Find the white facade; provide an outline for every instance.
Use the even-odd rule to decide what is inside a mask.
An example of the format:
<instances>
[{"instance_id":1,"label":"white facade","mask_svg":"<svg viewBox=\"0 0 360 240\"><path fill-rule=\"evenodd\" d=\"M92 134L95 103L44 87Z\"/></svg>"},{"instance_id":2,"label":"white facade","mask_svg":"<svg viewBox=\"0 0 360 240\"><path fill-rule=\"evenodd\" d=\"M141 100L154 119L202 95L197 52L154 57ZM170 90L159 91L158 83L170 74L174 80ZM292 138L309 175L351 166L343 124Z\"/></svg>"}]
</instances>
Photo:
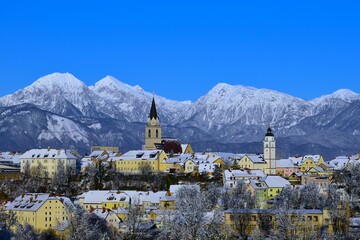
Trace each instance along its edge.
<instances>
[{"instance_id":1,"label":"white facade","mask_svg":"<svg viewBox=\"0 0 360 240\"><path fill-rule=\"evenodd\" d=\"M269 127L266 136L265 134L264 147L264 160L267 162L268 166L268 172L266 172L270 175L276 175L276 145L275 138L270 127Z\"/></svg>"}]
</instances>

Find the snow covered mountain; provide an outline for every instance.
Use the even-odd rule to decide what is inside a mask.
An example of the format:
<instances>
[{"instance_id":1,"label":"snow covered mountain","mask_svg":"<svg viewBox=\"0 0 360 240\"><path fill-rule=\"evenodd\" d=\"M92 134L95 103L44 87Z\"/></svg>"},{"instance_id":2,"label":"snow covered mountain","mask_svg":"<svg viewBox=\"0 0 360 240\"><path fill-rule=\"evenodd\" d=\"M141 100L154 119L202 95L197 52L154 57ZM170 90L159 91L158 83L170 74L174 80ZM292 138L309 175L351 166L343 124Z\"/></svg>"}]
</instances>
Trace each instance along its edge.
<instances>
[{"instance_id":1,"label":"snow covered mountain","mask_svg":"<svg viewBox=\"0 0 360 240\"><path fill-rule=\"evenodd\" d=\"M254 151L253 142L261 142L267 126L273 127L280 145L283 141L283 154L299 153L298 145L307 150L306 144L314 144L322 151L341 149L345 147L350 151L356 148L355 140L360 139L357 119L354 119L360 105L360 95L349 90L342 89L332 94L308 101L272 90L241 86L232 86L224 83L220 83L195 102L180 102L164 98L160 96L155 96L161 123L164 128L164 135L177 137L203 149L218 149L239 152L250 150ZM126 149L139 148L143 143L145 123L148 115L153 94L145 91L139 86L132 86L124 83L111 76L107 76L89 87L69 73L55 73L40 78L29 86L14 93L0 98L0 135L7 136L10 141L0 140L0 149L5 150L23 149L41 146L88 148L91 144L116 145ZM344 140L351 134L352 140ZM261 151L261 143L259 143L257 150ZM341 126L346 126L340 132ZM341 138L345 141L335 141ZM343 116L349 113L350 117ZM292 146L287 145L291 142Z\"/></svg>"}]
</instances>

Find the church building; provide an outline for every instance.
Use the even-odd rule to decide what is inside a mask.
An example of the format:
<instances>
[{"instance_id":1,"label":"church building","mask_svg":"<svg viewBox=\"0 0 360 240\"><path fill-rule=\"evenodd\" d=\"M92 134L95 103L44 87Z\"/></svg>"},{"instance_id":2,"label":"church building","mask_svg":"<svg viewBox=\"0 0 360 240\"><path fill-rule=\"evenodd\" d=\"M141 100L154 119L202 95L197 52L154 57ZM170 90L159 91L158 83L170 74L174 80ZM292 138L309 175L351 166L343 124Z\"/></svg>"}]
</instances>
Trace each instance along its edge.
<instances>
[{"instance_id":1,"label":"church building","mask_svg":"<svg viewBox=\"0 0 360 240\"><path fill-rule=\"evenodd\" d=\"M157 112L156 107L155 100L153 97L149 116L148 121L145 128L145 141L144 150L164 150L166 154L181 154L182 152L182 148L180 143L178 139L174 138L162 137L162 131Z\"/></svg>"},{"instance_id":2,"label":"church building","mask_svg":"<svg viewBox=\"0 0 360 240\"><path fill-rule=\"evenodd\" d=\"M269 127L265 136L264 145L264 153L263 157L267 164L267 170L268 168L267 174L272 175L276 175L276 144L274 134L272 133L272 129Z\"/></svg>"}]
</instances>

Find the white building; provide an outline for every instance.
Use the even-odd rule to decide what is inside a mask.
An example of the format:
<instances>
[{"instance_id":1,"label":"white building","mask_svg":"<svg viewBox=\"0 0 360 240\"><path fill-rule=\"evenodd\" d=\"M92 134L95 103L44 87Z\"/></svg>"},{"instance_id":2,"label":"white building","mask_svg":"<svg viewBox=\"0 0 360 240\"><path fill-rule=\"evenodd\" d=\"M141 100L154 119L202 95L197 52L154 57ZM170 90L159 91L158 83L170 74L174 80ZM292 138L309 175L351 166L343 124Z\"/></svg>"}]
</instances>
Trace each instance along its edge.
<instances>
[{"instance_id":1,"label":"white building","mask_svg":"<svg viewBox=\"0 0 360 240\"><path fill-rule=\"evenodd\" d=\"M69 150L59 149L61 150L47 148L49 149L33 149L29 150L23 154L20 158L21 162L21 172L25 172L28 165L30 169L30 173L32 172L31 170L36 168L40 166L44 173L48 174L48 177L53 178L56 174L57 169L59 164L63 164L65 172L67 168L71 168L76 169L76 162L77 158Z\"/></svg>"}]
</instances>

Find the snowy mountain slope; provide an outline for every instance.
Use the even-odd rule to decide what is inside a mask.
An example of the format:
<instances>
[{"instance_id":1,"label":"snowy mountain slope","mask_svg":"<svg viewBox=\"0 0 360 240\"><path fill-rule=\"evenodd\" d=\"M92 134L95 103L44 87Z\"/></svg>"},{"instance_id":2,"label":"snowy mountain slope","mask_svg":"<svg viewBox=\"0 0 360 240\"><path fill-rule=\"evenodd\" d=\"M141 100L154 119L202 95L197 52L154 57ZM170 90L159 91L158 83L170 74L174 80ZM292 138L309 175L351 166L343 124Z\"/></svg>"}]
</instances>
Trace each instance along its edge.
<instances>
[{"instance_id":1,"label":"snowy mountain slope","mask_svg":"<svg viewBox=\"0 0 360 240\"><path fill-rule=\"evenodd\" d=\"M153 94L146 92L139 86L131 86L122 82L111 76L107 76L98 82L93 86L88 87L108 104L102 106L103 111L114 117L122 116L130 122L146 122L150 108L150 104ZM179 120L179 116L191 106L191 101L183 102L179 102L167 99L156 95L155 97L158 108L159 115L163 123L177 123Z\"/></svg>"},{"instance_id":2,"label":"snowy mountain slope","mask_svg":"<svg viewBox=\"0 0 360 240\"><path fill-rule=\"evenodd\" d=\"M25 103L30 103L36 105L42 109L66 116L70 116L81 117L79 116L106 117L101 111L98 111L96 102L100 101L97 95L90 91L86 85L69 73L52 73L54 74L47 75L39 79L29 86L14 93L0 98L0 106L10 106Z\"/></svg>"},{"instance_id":3,"label":"snowy mountain slope","mask_svg":"<svg viewBox=\"0 0 360 240\"><path fill-rule=\"evenodd\" d=\"M349 90L340 90L332 94L308 101L272 90L241 86L232 86L221 82L195 102L178 102L155 95L158 112L163 129L163 136L177 137L184 142L189 142L199 147L206 148L233 149L234 152L242 152L241 146L247 149L258 149L253 143L261 143L268 126L272 126L278 140L283 142L283 153L298 152L295 146L303 146L305 150L315 145L319 150L328 149L332 153L340 149L357 149L357 144L352 139L357 139L359 134L357 118L360 95ZM95 144L120 146L124 149L140 148L144 140L144 124L148 116L153 94L145 91L140 87L128 85L109 75L89 87L69 73L55 73L40 78L31 85L14 93L0 98L0 150L25 149L29 147L74 147L87 151L88 147ZM291 146L288 145L287 139L291 139Z\"/></svg>"},{"instance_id":4,"label":"snowy mountain slope","mask_svg":"<svg viewBox=\"0 0 360 240\"><path fill-rule=\"evenodd\" d=\"M215 129L221 126L236 124L236 125L251 126L255 125L265 127L270 125L279 128L285 128L294 125L304 118L310 116L312 105L304 100L271 90L265 89L258 89L250 87L240 86L233 86L222 83L216 86L204 96L197 101L193 107L193 114L191 121L200 122L199 127L210 129Z\"/></svg>"}]
</instances>

